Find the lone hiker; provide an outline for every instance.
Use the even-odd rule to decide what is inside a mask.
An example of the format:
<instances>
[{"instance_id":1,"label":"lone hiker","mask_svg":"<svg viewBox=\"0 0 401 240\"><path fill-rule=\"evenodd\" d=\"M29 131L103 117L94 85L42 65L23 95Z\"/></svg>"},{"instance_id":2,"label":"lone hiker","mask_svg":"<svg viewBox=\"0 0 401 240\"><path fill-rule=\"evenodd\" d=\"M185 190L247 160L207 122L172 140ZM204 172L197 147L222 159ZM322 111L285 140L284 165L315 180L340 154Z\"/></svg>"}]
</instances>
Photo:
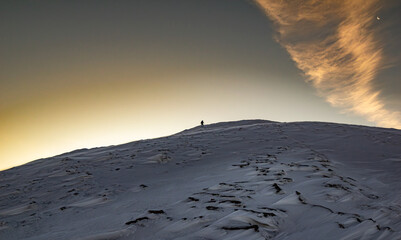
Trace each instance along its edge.
<instances>
[{"instance_id":1,"label":"lone hiker","mask_svg":"<svg viewBox=\"0 0 401 240\"><path fill-rule=\"evenodd\" d=\"M202 119L201 124L201 126L204 126L204 121Z\"/></svg>"}]
</instances>

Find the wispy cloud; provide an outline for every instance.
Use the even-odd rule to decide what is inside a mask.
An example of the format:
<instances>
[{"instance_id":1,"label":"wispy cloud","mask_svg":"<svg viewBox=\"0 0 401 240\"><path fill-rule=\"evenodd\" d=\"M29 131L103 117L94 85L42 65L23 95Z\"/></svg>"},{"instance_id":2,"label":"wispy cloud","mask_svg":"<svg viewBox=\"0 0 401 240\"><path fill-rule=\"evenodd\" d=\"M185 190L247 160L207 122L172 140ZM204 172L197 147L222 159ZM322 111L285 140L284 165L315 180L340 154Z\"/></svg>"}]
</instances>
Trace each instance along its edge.
<instances>
[{"instance_id":1,"label":"wispy cloud","mask_svg":"<svg viewBox=\"0 0 401 240\"><path fill-rule=\"evenodd\" d=\"M269 18L273 20L276 26L277 34L276 39L288 52L297 65L305 74L307 79L318 91L319 95L325 98L332 106L341 108L346 112L351 112L363 116L369 121L374 122L379 126L401 128L401 113L392 111L386 108L384 101L380 97L380 90L376 89L372 83L383 65L384 61L383 47L378 39L375 29L377 13L380 8L378 0L352 0L348 1L338 0L323 1L319 0L254 0L261 7Z\"/></svg>"}]
</instances>

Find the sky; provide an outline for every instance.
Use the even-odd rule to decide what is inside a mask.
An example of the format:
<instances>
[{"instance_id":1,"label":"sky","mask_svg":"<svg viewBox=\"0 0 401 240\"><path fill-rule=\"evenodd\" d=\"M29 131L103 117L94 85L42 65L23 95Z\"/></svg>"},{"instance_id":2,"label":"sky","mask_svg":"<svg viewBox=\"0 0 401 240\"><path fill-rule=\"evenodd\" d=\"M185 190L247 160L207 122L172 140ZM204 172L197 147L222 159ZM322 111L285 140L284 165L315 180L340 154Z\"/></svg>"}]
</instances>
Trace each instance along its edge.
<instances>
[{"instance_id":1,"label":"sky","mask_svg":"<svg viewBox=\"0 0 401 240\"><path fill-rule=\"evenodd\" d=\"M5 1L0 3L0 170L23 164L36 159L52 156L77 149L120 144L136 140L166 136L199 125L201 119L208 123L249 119L262 119L285 122L300 121L322 121L394 128L401 129L401 47L400 15L401 4L396 1L362 0L349 1L281 0L210 0L60 1Z\"/></svg>"}]
</instances>

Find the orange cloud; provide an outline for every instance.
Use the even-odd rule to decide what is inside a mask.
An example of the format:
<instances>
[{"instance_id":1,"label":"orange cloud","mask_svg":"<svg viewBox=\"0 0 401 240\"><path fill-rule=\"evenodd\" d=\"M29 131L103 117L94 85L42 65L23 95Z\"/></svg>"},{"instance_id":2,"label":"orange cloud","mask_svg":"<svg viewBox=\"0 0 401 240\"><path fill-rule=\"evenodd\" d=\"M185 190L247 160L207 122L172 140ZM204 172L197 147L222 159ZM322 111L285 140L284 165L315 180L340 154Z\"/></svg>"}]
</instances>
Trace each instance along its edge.
<instances>
[{"instance_id":1,"label":"orange cloud","mask_svg":"<svg viewBox=\"0 0 401 240\"><path fill-rule=\"evenodd\" d=\"M254 0L262 8L268 17L274 21L278 34L276 39L288 52L297 65L305 74L308 80L317 90L319 95L325 98L331 105L362 116L369 121L374 122L379 126L401 128L401 113L388 110L380 96L380 90L376 89L372 83L384 63L383 48L377 38L374 26L379 8L378 4L379 0L326 1L314 0Z\"/></svg>"}]
</instances>

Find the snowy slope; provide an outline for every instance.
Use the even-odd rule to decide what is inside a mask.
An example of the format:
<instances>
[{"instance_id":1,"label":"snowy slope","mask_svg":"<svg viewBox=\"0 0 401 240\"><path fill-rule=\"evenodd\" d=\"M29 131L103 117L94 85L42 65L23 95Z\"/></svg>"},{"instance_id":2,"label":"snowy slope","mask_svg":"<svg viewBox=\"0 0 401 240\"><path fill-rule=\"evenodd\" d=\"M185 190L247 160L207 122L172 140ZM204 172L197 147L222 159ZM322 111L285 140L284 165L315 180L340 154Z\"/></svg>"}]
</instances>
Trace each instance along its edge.
<instances>
[{"instance_id":1,"label":"snowy slope","mask_svg":"<svg viewBox=\"0 0 401 240\"><path fill-rule=\"evenodd\" d=\"M38 160L16 168L0 172L0 239L164 239L390 239L401 239L401 130L312 122L282 123L258 120L214 124L190 129L169 137L135 142L117 146L79 150L51 158Z\"/></svg>"}]
</instances>

